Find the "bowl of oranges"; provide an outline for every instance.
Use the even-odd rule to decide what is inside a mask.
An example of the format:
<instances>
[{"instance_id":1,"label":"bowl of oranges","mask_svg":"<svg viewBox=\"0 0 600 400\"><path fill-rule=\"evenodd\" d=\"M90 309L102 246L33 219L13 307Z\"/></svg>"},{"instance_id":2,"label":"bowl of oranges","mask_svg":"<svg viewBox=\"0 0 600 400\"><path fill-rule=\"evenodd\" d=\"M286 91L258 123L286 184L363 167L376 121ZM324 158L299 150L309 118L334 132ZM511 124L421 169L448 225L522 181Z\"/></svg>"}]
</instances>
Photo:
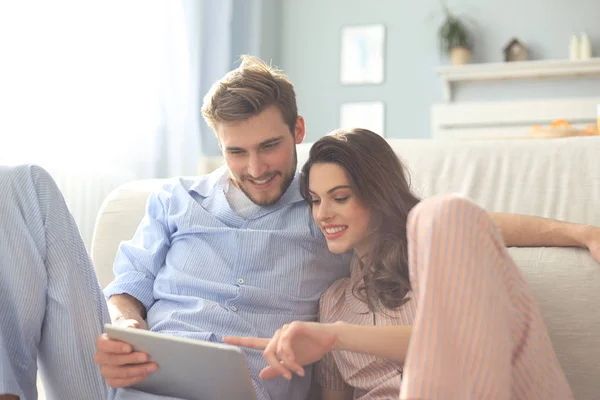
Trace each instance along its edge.
<instances>
[{"instance_id":1,"label":"bowl of oranges","mask_svg":"<svg viewBox=\"0 0 600 400\"><path fill-rule=\"evenodd\" d=\"M533 138L560 138L578 136L588 136L599 135L598 127L594 125L589 125L582 129L574 127L569 121L562 119L557 119L552 121L549 126L533 125L528 135Z\"/></svg>"}]
</instances>

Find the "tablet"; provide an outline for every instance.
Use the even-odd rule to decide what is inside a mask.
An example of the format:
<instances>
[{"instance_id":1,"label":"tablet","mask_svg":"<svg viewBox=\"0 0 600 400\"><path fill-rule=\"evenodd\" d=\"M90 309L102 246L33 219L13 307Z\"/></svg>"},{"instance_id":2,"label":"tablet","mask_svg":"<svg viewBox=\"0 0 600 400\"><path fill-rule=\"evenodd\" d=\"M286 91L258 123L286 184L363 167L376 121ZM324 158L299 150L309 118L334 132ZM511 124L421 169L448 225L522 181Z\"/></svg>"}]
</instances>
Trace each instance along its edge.
<instances>
[{"instance_id":1,"label":"tablet","mask_svg":"<svg viewBox=\"0 0 600 400\"><path fill-rule=\"evenodd\" d=\"M237 347L225 344L202 341L131 328L125 328L107 324L104 329L110 339L118 340L132 345L135 351L141 351L149 354L151 361L158 363L158 370L152 374L145 380L129 387L143 392L191 400L211 400L226 399L255 400L256 398L244 357L242 351Z\"/></svg>"}]
</instances>

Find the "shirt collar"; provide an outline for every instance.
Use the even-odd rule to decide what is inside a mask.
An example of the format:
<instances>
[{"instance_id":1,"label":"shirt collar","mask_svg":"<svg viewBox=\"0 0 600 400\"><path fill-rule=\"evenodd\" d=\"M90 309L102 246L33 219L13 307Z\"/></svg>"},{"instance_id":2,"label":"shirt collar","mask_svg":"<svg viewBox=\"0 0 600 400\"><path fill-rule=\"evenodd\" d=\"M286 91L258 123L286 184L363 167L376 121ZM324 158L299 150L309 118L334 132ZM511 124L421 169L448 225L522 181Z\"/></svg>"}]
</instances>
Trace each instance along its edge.
<instances>
[{"instance_id":1,"label":"shirt collar","mask_svg":"<svg viewBox=\"0 0 600 400\"><path fill-rule=\"evenodd\" d=\"M304 199L301 195L299 182L300 176L299 172L296 172L294 178L291 183L277 203L275 205L279 204L284 205L293 203L301 201L304 201Z\"/></svg>"},{"instance_id":2,"label":"shirt collar","mask_svg":"<svg viewBox=\"0 0 600 400\"><path fill-rule=\"evenodd\" d=\"M197 193L203 197L208 197L212 195L217 189L223 189L226 182L225 176L228 176L229 172L225 164L211 173L202 177L195 182L187 191L193 191Z\"/></svg>"}]
</instances>

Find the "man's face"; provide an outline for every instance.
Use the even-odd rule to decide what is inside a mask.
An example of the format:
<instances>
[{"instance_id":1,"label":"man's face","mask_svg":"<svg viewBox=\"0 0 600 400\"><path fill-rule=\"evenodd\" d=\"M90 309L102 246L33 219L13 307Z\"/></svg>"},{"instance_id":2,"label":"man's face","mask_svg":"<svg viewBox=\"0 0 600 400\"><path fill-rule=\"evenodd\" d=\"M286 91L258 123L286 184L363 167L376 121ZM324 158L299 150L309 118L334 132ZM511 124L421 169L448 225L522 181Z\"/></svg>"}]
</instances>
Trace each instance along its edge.
<instances>
[{"instance_id":1,"label":"man's face","mask_svg":"<svg viewBox=\"0 0 600 400\"><path fill-rule=\"evenodd\" d=\"M297 162L296 149L295 145L301 143L305 134L304 122L302 117L298 117L294 135L284 121L280 111L276 106L270 106L258 115L247 120L234 123L221 123L215 126L220 146L234 183L256 204L262 206L271 205L278 201L293 180Z\"/></svg>"}]
</instances>

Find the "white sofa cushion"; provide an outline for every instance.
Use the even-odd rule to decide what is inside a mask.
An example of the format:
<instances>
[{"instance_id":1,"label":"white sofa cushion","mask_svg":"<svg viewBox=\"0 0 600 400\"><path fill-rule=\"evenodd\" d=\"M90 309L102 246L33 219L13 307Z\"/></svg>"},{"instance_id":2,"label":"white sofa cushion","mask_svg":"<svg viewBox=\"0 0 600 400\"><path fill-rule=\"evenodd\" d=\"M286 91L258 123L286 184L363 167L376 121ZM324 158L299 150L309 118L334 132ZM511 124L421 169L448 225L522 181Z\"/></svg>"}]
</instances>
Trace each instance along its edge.
<instances>
[{"instance_id":1,"label":"white sofa cushion","mask_svg":"<svg viewBox=\"0 0 600 400\"><path fill-rule=\"evenodd\" d=\"M509 252L525 276L536 298L560 363L573 390L575 399L590 400L598 398L600 370L600 265L583 249L561 248L510 248Z\"/></svg>"}]
</instances>

